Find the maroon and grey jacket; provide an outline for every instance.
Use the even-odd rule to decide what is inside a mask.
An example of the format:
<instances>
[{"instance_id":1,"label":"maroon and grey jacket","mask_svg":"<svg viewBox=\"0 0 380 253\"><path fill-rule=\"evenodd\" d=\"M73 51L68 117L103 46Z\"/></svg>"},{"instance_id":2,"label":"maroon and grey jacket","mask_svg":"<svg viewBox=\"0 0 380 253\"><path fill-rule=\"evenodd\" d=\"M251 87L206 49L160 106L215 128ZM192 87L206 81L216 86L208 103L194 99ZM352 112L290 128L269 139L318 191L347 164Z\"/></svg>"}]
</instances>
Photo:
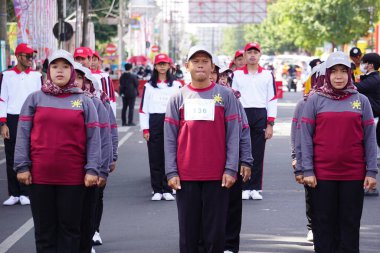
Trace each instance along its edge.
<instances>
[{"instance_id":1,"label":"maroon and grey jacket","mask_svg":"<svg viewBox=\"0 0 380 253\"><path fill-rule=\"evenodd\" d=\"M112 148L110 154L110 163L115 162L117 161L118 157L118 132L116 119L111 106L108 102L104 102L104 106L105 106L108 112L109 116L111 133L111 142Z\"/></svg>"},{"instance_id":2,"label":"maroon and grey jacket","mask_svg":"<svg viewBox=\"0 0 380 253\"><path fill-rule=\"evenodd\" d=\"M101 164L99 176L105 178L107 178L109 173L109 168L111 161L110 152L112 152L112 145L110 141L111 137L110 122L108 109L104 106L101 100L95 97L92 97L92 100L95 106L98 115L100 132L101 146Z\"/></svg>"},{"instance_id":3,"label":"maroon and grey jacket","mask_svg":"<svg viewBox=\"0 0 380 253\"><path fill-rule=\"evenodd\" d=\"M334 100L318 94L314 94L310 96L305 104L302 115L301 132L302 165L305 177L315 175L318 180L362 180L367 176L375 178L378 171L377 166L377 150L374 119L369 101L364 95L357 93L351 95L344 99L338 100Z\"/></svg>"},{"instance_id":4,"label":"maroon and grey jacket","mask_svg":"<svg viewBox=\"0 0 380 253\"><path fill-rule=\"evenodd\" d=\"M296 160L297 162L296 166L295 171L294 170L295 175L300 175L303 173L302 166L302 162L301 141L301 125L302 113L306 102L303 98L296 105L292 121L291 130L291 158Z\"/></svg>"},{"instance_id":5,"label":"maroon and grey jacket","mask_svg":"<svg viewBox=\"0 0 380 253\"><path fill-rule=\"evenodd\" d=\"M183 181L196 181L221 180L224 172L232 176L236 176L239 159L239 142L240 138L239 134L240 130L239 113L235 97L232 91L213 82L209 87L202 89L197 89L189 85L185 86L170 98L167 109L164 126L165 156L165 162L166 174L169 179L175 176L179 176ZM187 99L207 99L215 101L215 108L214 121L200 120L192 120L186 121L184 116L186 109L184 105Z\"/></svg>"},{"instance_id":6,"label":"maroon and grey jacket","mask_svg":"<svg viewBox=\"0 0 380 253\"><path fill-rule=\"evenodd\" d=\"M100 136L99 123L96 109L92 100L83 94L65 94L54 96L48 95L41 91L37 91L28 96L21 110L18 127L15 152L15 172L31 171L33 182L35 184L70 185L80 185L84 184L84 174L99 175L99 170L101 163Z\"/></svg>"}]
</instances>

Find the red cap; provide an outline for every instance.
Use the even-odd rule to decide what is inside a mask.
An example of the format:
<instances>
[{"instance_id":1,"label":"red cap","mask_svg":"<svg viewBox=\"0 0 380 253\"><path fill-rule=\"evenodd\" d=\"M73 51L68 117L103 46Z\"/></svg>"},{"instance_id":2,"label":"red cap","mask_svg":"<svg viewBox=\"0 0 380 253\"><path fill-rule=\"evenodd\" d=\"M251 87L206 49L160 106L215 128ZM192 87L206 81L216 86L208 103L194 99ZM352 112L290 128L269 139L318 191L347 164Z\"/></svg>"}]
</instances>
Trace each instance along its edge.
<instances>
[{"instance_id":1,"label":"red cap","mask_svg":"<svg viewBox=\"0 0 380 253\"><path fill-rule=\"evenodd\" d=\"M92 50L92 55L96 57L100 60L101 60L101 58L98 52L94 50Z\"/></svg>"},{"instance_id":2,"label":"red cap","mask_svg":"<svg viewBox=\"0 0 380 253\"><path fill-rule=\"evenodd\" d=\"M92 49L88 47L84 47L87 51L88 52L88 56L92 58L93 54L93 50Z\"/></svg>"},{"instance_id":3,"label":"red cap","mask_svg":"<svg viewBox=\"0 0 380 253\"><path fill-rule=\"evenodd\" d=\"M22 43L17 46L15 51L15 55L17 55L21 53L29 54L36 53L38 52L35 50L29 45L25 43Z\"/></svg>"},{"instance_id":4,"label":"red cap","mask_svg":"<svg viewBox=\"0 0 380 253\"><path fill-rule=\"evenodd\" d=\"M244 54L244 50L237 50L235 53L234 59L236 59L238 57L242 56Z\"/></svg>"},{"instance_id":5,"label":"red cap","mask_svg":"<svg viewBox=\"0 0 380 253\"><path fill-rule=\"evenodd\" d=\"M261 48L259 44L255 42L253 42L246 44L246 45L244 49L244 51L247 51L253 48L254 48L260 52L261 52Z\"/></svg>"},{"instance_id":6,"label":"red cap","mask_svg":"<svg viewBox=\"0 0 380 253\"><path fill-rule=\"evenodd\" d=\"M173 62L172 61L166 54L159 54L155 56L154 64L157 64L162 62L169 63L169 64Z\"/></svg>"},{"instance_id":7,"label":"red cap","mask_svg":"<svg viewBox=\"0 0 380 253\"><path fill-rule=\"evenodd\" d=\"M80 48L76 48L74 52L74 58L80 57L84 58L88 58L86 57L92 56L92 51L91 54L89 54L88 49L89 48L83 47L78 47Z\"/></svg>"}]
</instances>

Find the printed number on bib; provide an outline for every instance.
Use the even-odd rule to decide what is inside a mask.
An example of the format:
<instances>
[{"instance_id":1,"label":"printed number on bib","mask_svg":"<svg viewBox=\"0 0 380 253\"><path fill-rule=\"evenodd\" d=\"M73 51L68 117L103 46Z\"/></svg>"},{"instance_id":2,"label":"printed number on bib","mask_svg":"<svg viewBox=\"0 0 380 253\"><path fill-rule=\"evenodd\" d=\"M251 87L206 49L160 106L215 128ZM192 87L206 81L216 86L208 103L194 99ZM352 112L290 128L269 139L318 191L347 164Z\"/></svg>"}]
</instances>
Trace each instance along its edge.
<instances>
[{"instance_id":1,"label":"printed number on bib","mask_svg":"<svg viewBox=\"0 0 380 253\"><path fill-rule=\"evenodd\" d=\"M184 104L185 118L186 121L193 120L201 120L214 121L215 111L215 101L212 99L186 99Z\"/></svg>"}]
</instances>

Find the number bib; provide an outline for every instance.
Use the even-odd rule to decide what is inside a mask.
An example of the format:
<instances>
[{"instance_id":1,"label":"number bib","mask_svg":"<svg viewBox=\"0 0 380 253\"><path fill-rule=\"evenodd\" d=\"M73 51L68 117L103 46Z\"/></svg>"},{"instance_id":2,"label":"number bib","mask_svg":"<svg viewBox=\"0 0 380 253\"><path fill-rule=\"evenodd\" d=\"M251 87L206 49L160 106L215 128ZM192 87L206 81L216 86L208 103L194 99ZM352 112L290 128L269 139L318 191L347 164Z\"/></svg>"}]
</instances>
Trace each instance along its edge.
<instances>
[{"instance_id":1,"label":"number bib","mask_svg":"<svg viewBox=\"0 0 380 253\"><path fill-rule=\"evenodd\" d=\"M201 120L214 121L215 115L215 101L212 99L186 99L184 103L184 116L186 121L195 120Z\"/></svg>"}]
</instances>

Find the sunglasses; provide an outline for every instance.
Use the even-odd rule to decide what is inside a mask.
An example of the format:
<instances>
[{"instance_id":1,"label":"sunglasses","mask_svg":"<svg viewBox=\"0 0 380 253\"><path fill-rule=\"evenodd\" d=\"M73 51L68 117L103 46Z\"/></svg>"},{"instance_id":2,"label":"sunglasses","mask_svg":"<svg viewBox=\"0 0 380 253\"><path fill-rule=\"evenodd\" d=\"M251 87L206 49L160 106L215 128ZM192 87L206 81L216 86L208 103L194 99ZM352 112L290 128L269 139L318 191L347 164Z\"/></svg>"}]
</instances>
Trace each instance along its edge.
<instances>
[{"instance_id":1,"label":"sunglasses","mask_svg":"<svg viewBox=\"0 0 380 253\"><path fill-rule=\"evenodd\" d=\"M29 60L30 59L34 59L32 60L36 59L36 55L32 54L20 54L20 56L24 56L25 58Z\"/></svg>"}]
</instances>

